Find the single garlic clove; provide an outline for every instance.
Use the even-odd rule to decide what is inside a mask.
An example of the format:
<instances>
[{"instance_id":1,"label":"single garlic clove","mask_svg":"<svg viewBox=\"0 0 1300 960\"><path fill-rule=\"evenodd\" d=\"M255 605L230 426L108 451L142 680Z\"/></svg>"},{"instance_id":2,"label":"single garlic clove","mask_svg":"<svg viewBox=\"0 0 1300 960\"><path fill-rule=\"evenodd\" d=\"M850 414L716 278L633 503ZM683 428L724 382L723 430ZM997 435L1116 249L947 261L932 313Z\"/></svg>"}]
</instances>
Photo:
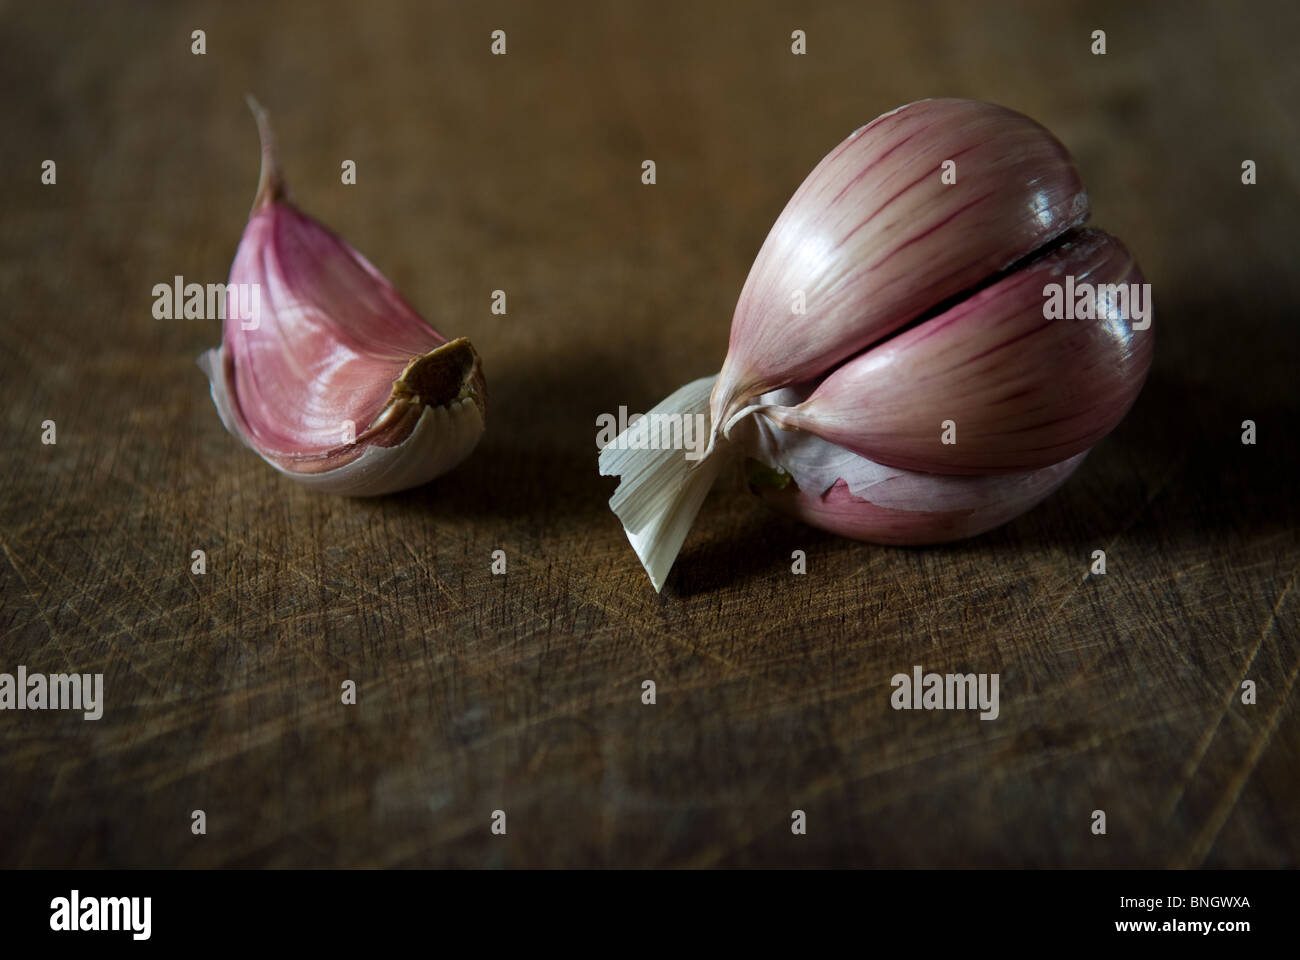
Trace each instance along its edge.
<instances>
[{"instance_id":1,"label":"single garlic clove","mask_svg":"<svg viewBox=\"0 0 1300 960\"><path fill-rule=\"evenodd\" d=\"M1115 427L1135 401L1152 362L1154 330L1139 268L1122 243L1100 230L1086 229L962 302L847 362L819 384L803 403L764 411L779 424L815 434L874 461L909 470L951 474L1023 472L1049 466L1090 448ZM1045 318L1052 303L1075 311L1076 305L1099 316ZM1062 297L1053 301L1049 285L1058 285Z\"/></svg>"},{"instance_id":2,"label":"single garlic clove","mask_svg":"<svg viewBox=\"0 0 1300 960\"><path fill-rule=\"evenodd\" d=\"M956 477L903 471L860 496L853 493L842 479L821 495L800 489L796 484L773 486L770 481L751 482L751 488L769 505L804 522L837 535L880 544L902 546L944 543L982 534L1025 513L1060 487L1086 456L1086 452L1061 463L1016 476L1015 486L1007 487L1005 477L962 476Z\"/></svg>"},{"instance_id":3,"label":"single garlic clove","mask_svg":"<svg viewBox=\"0 0 1300 960\"><path fill-rule=\"evenodd\" d=\"M749 420L737 439L748 454L747 477L751 490L774 508L830 532L860 540L893 545L920 545L947 542L984 533L1026 512L1059 488L1086 458L1086 451L1059 463L1023 473L980 476L949 476L904 470L877 463L810 433L781 429L761 414ZM769 402L789 402L778 394L762 398Z\"/></svg>"},{"instance_id":4,"label":"single garlic clove","mask_svg":"<svg viewBox=\"0 0 1300 960\"><path fill-rule=\"evenodd\" d=\"M230 290L257 290L255 297L228 297L222 346L199 359L210 380L213 398L226 428L280 471L316 489L346 495L378 495L422 484L456 466L473 450L485 427L486 390L479 356L466 338L450 342L433 330L361 254L289 202L277 164L272 136L265 112L250 98L264 149L258 195L231 268Z\"/></svg>"},{"instance_id":5,"label":"single garlic clove","mask_svg":"<svg viewBox=\"0 0 1300 960\"><path fill-rule=\"evenodd\" d=\"M718 430L755 395L818 375L937 305L1020 260L1087 218L1088 198L1067 149L1037 122L1003 107L967 100L941 99L916 102L887 113L850 136L822 160L800 186L771 229L747 277L733 317L729 350L712 397L712 415ZM943 176L950 159L952 176Z\"/></svg>"}]
</instances>

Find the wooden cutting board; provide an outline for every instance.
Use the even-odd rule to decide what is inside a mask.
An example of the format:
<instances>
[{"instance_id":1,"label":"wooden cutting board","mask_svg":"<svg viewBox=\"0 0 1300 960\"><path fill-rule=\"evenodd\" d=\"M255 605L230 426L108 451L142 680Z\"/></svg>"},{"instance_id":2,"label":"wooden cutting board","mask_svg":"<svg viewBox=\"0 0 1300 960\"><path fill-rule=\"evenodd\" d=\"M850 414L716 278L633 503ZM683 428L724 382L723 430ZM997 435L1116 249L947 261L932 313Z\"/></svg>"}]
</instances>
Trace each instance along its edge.
<instances>
[{"instance_id":1,"label":"wooden cutting board","mask_svg":"<svg viewBox=\"0 0 1300 960\"><path fill-rule=\"evenodd\" d=\"M0 863L7 865L1295 865L1300 858L1296 504L1297 94L1295 5L1105 3L1077 13L1028 7L723 4L672 1L650 5L322 3L297 12L276 6L9 4L0 15L0 90L9 134L0 141L0 371L5 401L0 468L0 670L103 673L104 716L0 711ZM596 475L595 417L624 405L635 411L721 366L734 300L768 227L805 174L843 136L883 111L932 94L1003 102L1046 123L1078 156L1099 224L1126 240L1155 286L1157 362L1133 412L1058 495L998 532L946 548L890 549L834 538L773 514L725 483L709 499L662 596L654 593L606 503L615 481ZM220 339L213 322L153 319L154 283L224 281L254 191L258 156L245 91L271 110L296 200L365 253L444 334L470 336L484 357L491 400L489 431L471 461L425 489L369 501L314 496L277 475L222 430L194 357ZM913 670L999 674L1000 715L891 709L891 676ZM507 55L490 54L492 30L507 31ZM1090 54L1092 30L1107 30L1107 54ZM507 291L507 314L490 313L492 290ZM1093 550L1106 551L1106 575L1089 574ZM1241 184L1244 159L1257 162L1257 185ZM1257 444L1240 443L1245 419L1257 423ZM56 184L39 182L45 159L56 161ZM792 31L805 31L807 54L791 53ZM791 573L792 551L806 552L807 573Z\"/></svg>"}]
</instances>

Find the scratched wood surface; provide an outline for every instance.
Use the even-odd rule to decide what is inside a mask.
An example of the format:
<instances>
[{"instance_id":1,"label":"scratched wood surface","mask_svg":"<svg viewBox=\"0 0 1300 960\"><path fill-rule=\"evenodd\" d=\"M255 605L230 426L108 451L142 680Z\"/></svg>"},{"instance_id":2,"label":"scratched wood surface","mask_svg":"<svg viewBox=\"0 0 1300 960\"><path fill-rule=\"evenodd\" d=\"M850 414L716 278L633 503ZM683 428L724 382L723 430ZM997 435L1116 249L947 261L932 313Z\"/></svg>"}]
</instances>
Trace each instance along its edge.
<instances>
[{"instance_id":1,"label":"scratched wood surface","mask_svg":"<svg viewBox=\"0 0 1300 960\"><path fill-rule=\"evenodd\" d=\"M2 414L0 670L103 672L104 719L52 712L0 712L0 865L1293 865L1300 861L1300 773L1296 393L1298 27L1295 5L1108 4L1051 9L944 4L718 4L645 4L4 5L0 10L0 267ZM1074 150L1094 199L1094 220L1129 243L1155 286L1159 335L1155 367L1135 410L1058 495L1000 531L949 548L889 549L832 538L773 514L726 484L711 496L662 597L654 594L606 503L615 483L595 474L595 416L624 404L637 411L721 364L734 300L766 230L808 169L848 132L893 106L932 94L1000 101L1042 120ZM284 480L223 432L194 357L219 339L217 323L152 318L153 283L224 281L254 188L258 157L246 90L272 110L295 197L369 256L444 334L471 336L486 360L492 415L481 449L458 471L418 491L364 502L315 496ZM1000 717L890 709L890 677L912 668L1000 674ZM1086 575L1092 550L1108 553L1106 576ZM507 56L488 54L494 28L507 30ZM489 313L492 290L508 291L508 315ZM1258 162L1258 185L1240 184L1242 159ZM807 811L808 835L791 835L791 810ZM492 810L507 811L507 835L489 834ZM1107 30L1108 54L1088 53L1095 28ZM57 161L57 184L39 184L42 160ZM807 551L807 575L790 573L791 550ZM358 705L339 703L344 679L358 683ZM640 184L642 160L657 161L657 185ZM207 551L207 575L190 574L192 550ZM790 53L794 28L807 31L808 55ZM1243 419L1258 423L1257 445L1240 444ZM207 54L191 55L191 30L206 30ZM340 184L342 160L357 162L357 185ZM1090 833L1092 810L1107 812L1106 836ZM57 422L57 444L40 443L43 420ZM657 682L657 705L640 702L644 679ZM194 809L206 811L207 835L191 835ZM489 572L496 549L507 552L508 574ZM1256 682L1257 704L1240 702L1243 680Z\"/></svg>"}]
</instances>

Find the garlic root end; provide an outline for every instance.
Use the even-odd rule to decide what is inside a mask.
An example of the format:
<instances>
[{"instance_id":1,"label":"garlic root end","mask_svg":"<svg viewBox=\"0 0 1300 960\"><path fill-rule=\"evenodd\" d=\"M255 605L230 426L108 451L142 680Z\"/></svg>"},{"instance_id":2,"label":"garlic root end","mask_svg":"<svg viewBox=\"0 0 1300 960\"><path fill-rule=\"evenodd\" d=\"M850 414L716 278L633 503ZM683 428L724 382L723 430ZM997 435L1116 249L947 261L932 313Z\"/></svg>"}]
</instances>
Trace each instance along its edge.
<instances>
[{"instance_id":1,"label":"garlic root end","mask_svg":"<svg viewBox=\"0 0 1300 960\"><path fill-rule=\"evenodd\" d=\"M627 446L631 426L600 451L599 471L602 476L618 476L622 479L610 501L610 507L618 517L656 592L660 592L705 498L721 470L734 451L733 447L709 447L699 461L688 460L684 449L646 449ZM683 418L709 414L709 398L715 377L706 377L687 384L654 407L647 416L679 416Z\"/></svg>"}]
</instances>

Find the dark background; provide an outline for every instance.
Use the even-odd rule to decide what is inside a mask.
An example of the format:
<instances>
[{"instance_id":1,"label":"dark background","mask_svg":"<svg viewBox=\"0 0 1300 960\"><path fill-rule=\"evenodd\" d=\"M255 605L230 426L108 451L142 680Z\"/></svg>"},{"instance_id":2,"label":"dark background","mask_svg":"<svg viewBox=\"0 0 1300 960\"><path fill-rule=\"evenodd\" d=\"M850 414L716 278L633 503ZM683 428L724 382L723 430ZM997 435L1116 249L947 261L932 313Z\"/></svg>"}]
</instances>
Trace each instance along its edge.
<instances>
[{"instance_id":1,"label":"dark background","mask_svg":"<svg viewBox=\"0 0 1300 960\"><path fill-rule=\"evenodd\" d=\"M1300 17L1294 4L1113 3L989 6L960 2L889 4L7 4L0 12L0 378L5 406L0 428L0 670L104 672L107 706L100 722L56 712L0 712L0 863L8 865L1292 865L1300 861L1300 736L1294 697L1297 669L1296 243ZM724 486L709 499L662 596L655 595L606 502L616 483L595 473L595 416L624 404L637 411L722 364L734 300L767 229L807 171L850 131L896 105L935 94L992 100L1035 116L1074 151L1093 199L1093 221L1126 241L1155 287L1156 364L1134 411L1061 492L1024 517L979 539L939 549L890 549L838 539L770 513L746 493ZM259 159L245 91L271 110L295 199L367 255L443 334L470 336L484 357L491 403L488 433L469 462L426 488L376 500L327 499L294 486L224 433L193 358L219 340L219 323L152 318L154 283L224 281L254 192ZM1001 718L889 709L890 677L911 668L1001 674ZM1108 575L1086 576L1092 550L1107 551ZM493 809L508 811L508 836L489 835ZM808 836L790 835L793 808L808 812ZM338 703L343 679L359 685L358 706ZM57 160L58 185L40 185L42 160ZM1240 184L1241 160L1258 163L1258 186ZM508 32L507 56L488 54L495 28ZM496 288L509 293L508 316L488 312ZM190 574L190 552L207 550L207 576ZM193 809L207 811L208 835L190 835ZM807 551L808 574L790 574L791 550ZM339 184L342 160L357 161L357 185ZM57 421L58 445L40 444L42 420ZM642 680L657 681L658 705L640 704ZM807 56L789 52L794 28L808 32ZM1258 422L1258 445L1239 443L1245 418ZM1096 28L1107 30L1108 55L1088 52ZM642 160L657 161L658 184L640 184ZM1091 835L1092 810L1107 811L1107 836ZM494 549L507 551L507 576L489 572ZM1258 704L1240 703L1242 680L1257 682ZM207 31L207 55L189 53L196 28Z\"/></svg>"}]
</instances>

